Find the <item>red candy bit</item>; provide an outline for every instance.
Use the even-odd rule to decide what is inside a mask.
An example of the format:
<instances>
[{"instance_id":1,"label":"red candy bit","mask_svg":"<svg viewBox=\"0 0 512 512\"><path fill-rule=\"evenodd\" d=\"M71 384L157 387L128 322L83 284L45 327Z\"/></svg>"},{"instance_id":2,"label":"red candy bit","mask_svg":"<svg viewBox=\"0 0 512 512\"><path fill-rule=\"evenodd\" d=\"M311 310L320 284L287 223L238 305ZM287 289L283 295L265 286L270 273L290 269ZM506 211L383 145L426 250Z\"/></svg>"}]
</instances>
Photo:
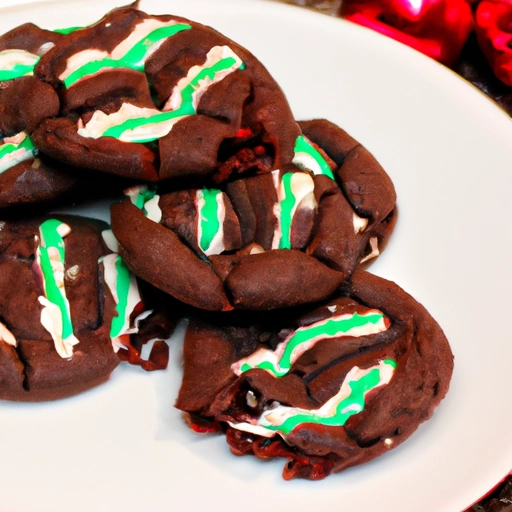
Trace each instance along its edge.
<instances>
[{"instance_id":1,"label":"red candy bit","mask_svg":"<svg viewBox=\"0 0 512 512\"><path fill-rule=\"evenodd\" d=\"M512 1L501 0L503 1L482 0L479 4L476 11L476 33L479 45L481 49L488 61L496 77L509 86L512 86Z\"/></svg>"},{"instance_id":2,"label":"red candy bit","mask_svg":"<svg viewBox=\"0 0 512 512\"><path fill-rule=\"evenodd\" d=\"M410 46L444 64L450 66L454 64L460 53L473 27L473 18L470 6L466 0L344 0L342 11L342 15L349 20L372 29Z\"/></svg>"},{"instance_id":3,"label":"red candy bit","mask_svg":"<svg viewBox=\"0 0 512 512\"><path fill-rule=\"evenodd\" d=\"M212 419L208 419L198 416L186 413L184 415L185 422L194 432L202 434L205 433L219 433L222 429L220 423Z\"/></svg>"},{"instance_id":4,"label":"red candy bit","mask_svg":"<svg viewBox=\"0 0 512 512\"><path fill-rule=\"evenodd\" d=\"M266 155L266 150L264 146L260 145L253 148L253 151L256 156L262 156Z\"/></svg>"},{"instance_id":5,"label":"red candy bit","mask_svg":"<svg viewBox=\"0 0 512 512\"><path fill-rule=\"evenodd\" d=\"M240 128L237 133L236 136L236 138L248 138L254 135L253 131L249 128Z\"/></svg>"}]
</instances>

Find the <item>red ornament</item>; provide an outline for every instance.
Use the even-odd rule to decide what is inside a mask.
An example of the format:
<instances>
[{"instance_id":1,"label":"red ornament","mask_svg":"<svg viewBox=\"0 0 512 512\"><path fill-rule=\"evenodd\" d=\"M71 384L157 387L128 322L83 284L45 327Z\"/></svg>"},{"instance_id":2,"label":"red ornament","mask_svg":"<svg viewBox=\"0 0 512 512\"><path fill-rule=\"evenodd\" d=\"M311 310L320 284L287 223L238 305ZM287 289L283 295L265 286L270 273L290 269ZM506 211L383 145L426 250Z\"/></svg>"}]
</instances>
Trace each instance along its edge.
<instances>
[{"instance_id":1,"label":"red ornament","mask_svg":"<svg viewBox=\"0 0 512 512\"><path fill-rule=\"evenodd\" d=\"M473 18L471 8L466 0L345 0L342 10L342 16L351 21L368 27L410 46L444 64L450 66L454 64L460 53L473 27Z\"/></svg>"},{"instance_id":2,"label":"red ornament","mask_svg":"<svg viewBox=\"0 0 512 512\"><path fill-rule=\"evenodd\" d=\"M495 74L501 81L512 87L512 1L500 1L482 0L478 6L476 12L476 33L479 45Z\"/></svg>"}]
</instances>

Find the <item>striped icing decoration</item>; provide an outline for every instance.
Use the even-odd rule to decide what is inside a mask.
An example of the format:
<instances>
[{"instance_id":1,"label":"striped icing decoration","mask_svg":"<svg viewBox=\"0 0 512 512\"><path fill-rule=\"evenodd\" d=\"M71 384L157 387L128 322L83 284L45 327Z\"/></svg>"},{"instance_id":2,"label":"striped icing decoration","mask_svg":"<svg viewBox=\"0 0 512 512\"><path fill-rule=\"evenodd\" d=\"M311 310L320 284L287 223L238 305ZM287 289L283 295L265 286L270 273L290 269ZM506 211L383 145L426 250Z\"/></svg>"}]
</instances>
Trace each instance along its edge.
<instances>
[{"instance_id":1,"label":"striped icing decoration","mask_svg":"<svg viewBox=\"0 0 512 512\"><path fill-rule=\"evenodd\" d=\"M196 192L197 224L197 233L198 245L202 252L207 255L219 254L223 252L225 248L224 243L224 227L225 211L224 194L220 190L214 189L201 189Z\"/></svg>"},{"instance_id":2,"label":"striped icing decoration","mask_svg":"<svg viewBox=\"0 0 512 512\"><path fill-rule=\"evenodd\" d=\"M147 218L159 224L162 217L162 212L159 206L160 197L157 193L155 188L144 185L142 186L135 186L125 190L124 194L129 197L131 202L138 208L142 210Z\"/></svg>"},{"instance_id":3,"label":"striped icing decoration","mask_svg":"<svg viewBox=\"0 0 512 512\"><path fill-rule=\"evenodd\" d=\"M291 249L291 230L294 216L299 208L308 208L312 210L316 208L317 204L314 195L314 182L310 174L299 172L294 173L290 172L280 177L280 171L276 170L272 172L277 193L278 200L274 207L274 214L277 220L277 225L272 244L273 249Z\"/></svg>"},{"instance_id":4,"label":"striped icing decoration","mask_svg":"<svg viewBox=\"0 0 512 512\"><path fill-rule=\"evenodd\" d=\"M274 351L263 348L258 350L249 356L234 363L231 368L237 375L256 368L265 370L275 377L282 377L288 373L297 359L321 340L343 337L360 337L379 333L387 330L390 324L389 319L381 312L377 310L370 310L363 314L355 313L336 315L300 328L291 333L284 341L278 344Z\"/></svg>"},{"instance_id":5,"label":"striped icing decoration","mask_svg":"<svg viewBox=\"0 0 512 512\"><path fill-rule=\"evenodd\" d=\"M106 51L91 49L83 51L73 55L68 59L66 68L59 78L68 88L84 79L95 75L104 70L117 69L130 69L143 72L148 58L169 38L182 31L192 29L191 25L174 21L164 22L153 19L146 19L135 26L131 34L117 45L110 53ZM78 29L74 28L60 30L61 33L68 33Z\"/></svg>"},{"instance_id":6,"label":"striped icing decoration","mask_svg":"<svg viewBox=\"0 0 512 512\"><path fill-rule=\"evenodd\" d=\"M41 322L43 326L51 335L58 354L63 358L70 358L73 354L73 348L79 341L74 334L69 302L67 298L64 281L65 265L65 246L64 239L71 231L70 227L56 219L48 219L39 226L39 238L36 242L36 262L40 267L43 278L44 295L37 298L43 307L41 314Z\"/></svg>"},{"instance_id":7,"label":"striped icing decoration","mask_svg":"<svg viewBox=\"0 0 512 512\"><path fill-rule=\"evenodd\" d=\"M125 348L121 337L137 332L137 328L131 327L131 317L136 307L141 301L139 290L135 276L130 272L123 259L117 254L113 253L103 257L99 260L103 264L105 281L113 297L116 304L116 315L112 319L110 335L115 353L121 348Z\"/></svg>"},{"instance_id":8,"label":"striped icing decoration","mask_svg":"<svg viewBox=\"0 0 512 512\"><path fill-rule=\"evenodd\" d=\"M296 139L293 162L296 166L305 171L310 172L315 175L324 175L334 180L334 175L327 162L321 154L305 136L301 135Z\"/></svg>"},{"instance_id":9,"label":"striped icing decoration","mask_svg":"<svg viewBox=\"0 0 512 512\"><path fill-rule=\"evenodd\" d=\"M0 174L22 162L33 158L37 155L38 151L29 136L24 131L12 137L4 139L4 144L0 146Z\"/></svg>"},{"instance_id":10,"label":"striped icing decoration","mask_svg":"<svg viewBox=\"0 0 512 512\"><path fill-rule=\"evenodd\" d=\"M126 142L144 143L156 140L168 134L176 123L189 116L196 114L200 99L210 86L220 81L225 77L238 69L243 69L244 65L238 56L227 46L218 46L211 49L208 54L205 63L201 66L193 66L185 77L178 82L162 111L149 108L140 108L125 102L118 111L112 114L106 114L101 111L96 111L87 125L79 127L78 132L81 136L93 138L108 136Z\"/></svg>"},{"instance_id":11,"label":"striped icing decoration","mask_svg":"<svg viewBox=\"0 0 512 512\"><path fill-rule=\"evenodd\" d=\"M16 49L6 50L0 51L0 81L6 81L25 76L29 76L33 75L35 65L40 61L40 57L24 50Z\"/></svg>"},{"instance_id":12,"label":"striped icing decoration","mask_svg":"<svg viewBox=\"0 0 512 512\"><path fill-rule=\"evenodd\" d=\"M304 424L316 424L336 427L343 426L350 417L363 411L365 407L367 394L376 389L389 384L397 366L395 361L389 359L380 362L376 365L366 369L361 369L355 365L346 376L337 394L322 405L319 409L311 410L279 405L265 411L259 418L247 423L230 423L231 426L237 429L268 437L278 434L284 437L289 434L297 427Z\"/></svg>"}]
</instances>

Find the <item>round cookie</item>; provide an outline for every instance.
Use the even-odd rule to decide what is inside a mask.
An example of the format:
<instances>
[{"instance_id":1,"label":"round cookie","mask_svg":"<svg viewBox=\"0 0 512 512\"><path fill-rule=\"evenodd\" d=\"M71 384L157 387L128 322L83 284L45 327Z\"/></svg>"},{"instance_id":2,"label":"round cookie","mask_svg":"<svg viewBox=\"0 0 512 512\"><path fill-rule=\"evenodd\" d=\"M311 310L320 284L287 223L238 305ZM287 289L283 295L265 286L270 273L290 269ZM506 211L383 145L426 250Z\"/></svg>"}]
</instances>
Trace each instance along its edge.
<instances>
[{"instance_id":1,"label":"round cookie","mask_svg":"<svg viewBox=\"0 0 512 512\"><path fill-rule=\"evenodd\" d=\"M441 328L423 307L395 284L358 269L337 295L318 307L271 314L204 316L191 320L185 337L183 382L175 406L188 414L189 424L198 432L224 430L232 451L237 455L252 454L263 459L282 457L287 459L283 474L284 479L297 478L320 479L351 466L363 463L399 445L413 433L420 423L428 419L447 392L453 368L453 356Z\"/></svg>"},{"instance_id":2,"label":"round cookie","mask_svg":"<svg viewBox=\"0 0 512 512\"><path fill-rule=\"evenodd\" d=\"M324 120L301 123L311 140L304 135L297 137L294 147L294 167L227 181L218 187L156 192L153 188L141 187L128 190L131 201L112 205L112 228L120 244L120 253L134 273L187 304L207 310L227 310L234 309L268 310L319 301L327 298L356 267L378 255L388 240L396 219L396 194L391 180L370 153L338 127Z\"/></svg>"},{"instance_id":3,"label":"round cookie","mask_svg":"<svg viewBox=\"0 0 512 512\"><path fill-rule=\"evenodd\" d=\"M42 29L28 22L0 36L0 138L9 137L24 131L30 134L44 118L56 116L59 111L59 99L57 94L51 86L34 77L34 69L42 57L56 44L66 38L62 34Z\"/></svg>"},{"instance_id":4,"label":"round cookie","mask_svg":"<svg viewBox=\"0 0 512 512\"><path fill-rule=\"evenodd\" d=\"M52 162L39 153L30 137L32 132L43 119L57 115L59 111L59 97L51 86L32 76L34 68L42 56L64 37L60 34L41 29L32 24L26 24L0 36L0 208L12 207L48 201L59 197L74 187L77 179L60 169L59 165Z\"/></svg>"},{"instance_id":5,"label":"round cookie","mask_svg":"<svg viewBox=\"0 0 512 512\"><path fill-rule=\"evenodd\" d=\"M267 164L255 154L254 147L263 145L275 168L283 168L291 162L294 142L300 130L294 120L284 94L261 63L247 50L210 28L189 20L173 16L151 16L133 7L124 7L112 11L96 24L74 32L73 40L60 42L40 60L35 69L36 76L58 90L62 104L60 117L45 119L32 134L37 147L57 160L79 168L96 170L148 181L194 179L224 180L230 173L263 167Z\"/></svg>"},{"instance_id":6,"label":"round cookie","mask_svg":"<svg viewBox=\"0 0 512 512\"><path fill-rule=\"evenodd\" d=\"M120 257L107 248L101 232L108 232L108 225L96 220L60 215L38 219L1 222L0 230L0 399L27 401L51 400L76 394L106 381L119 362L116 352L130 348L130 336L138 331L138 316L144 309L135 278L131 275Z\"/></svg>"}]
</instances>

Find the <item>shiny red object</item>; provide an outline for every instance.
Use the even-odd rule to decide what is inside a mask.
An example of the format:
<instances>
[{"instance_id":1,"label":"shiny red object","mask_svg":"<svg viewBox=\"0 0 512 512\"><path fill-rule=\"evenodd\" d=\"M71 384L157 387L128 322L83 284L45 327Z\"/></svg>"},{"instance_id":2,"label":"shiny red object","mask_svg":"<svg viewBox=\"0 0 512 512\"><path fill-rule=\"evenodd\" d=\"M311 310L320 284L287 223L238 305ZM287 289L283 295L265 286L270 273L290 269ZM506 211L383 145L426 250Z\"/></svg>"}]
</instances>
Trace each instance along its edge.
<instances>
[{"instance_id":1,"label":"shiny red object","mask_svg":"<svg viewBox=\"0 0 512 512\"><path fill-rule=\"evenodd\" d=\"M479 3L476 12L476 25L475 29L479 45L495 74L499 79L507 85L512 86L512 1L498 1L484 0Z\"/></svg>"},{"instance_id":2,"label":"shiny red object","mask_svg":"<svg viewBox=\"0 0 512 512\"><path fill-rule=\"evenodd\" d=\"M458 57L473 27L473 17L471 8L467 0L345 0L342 9L342 16L349 20L377 31L416 49L421 52L448 66L453 65Z\"/></svg>"}]
</instances>

